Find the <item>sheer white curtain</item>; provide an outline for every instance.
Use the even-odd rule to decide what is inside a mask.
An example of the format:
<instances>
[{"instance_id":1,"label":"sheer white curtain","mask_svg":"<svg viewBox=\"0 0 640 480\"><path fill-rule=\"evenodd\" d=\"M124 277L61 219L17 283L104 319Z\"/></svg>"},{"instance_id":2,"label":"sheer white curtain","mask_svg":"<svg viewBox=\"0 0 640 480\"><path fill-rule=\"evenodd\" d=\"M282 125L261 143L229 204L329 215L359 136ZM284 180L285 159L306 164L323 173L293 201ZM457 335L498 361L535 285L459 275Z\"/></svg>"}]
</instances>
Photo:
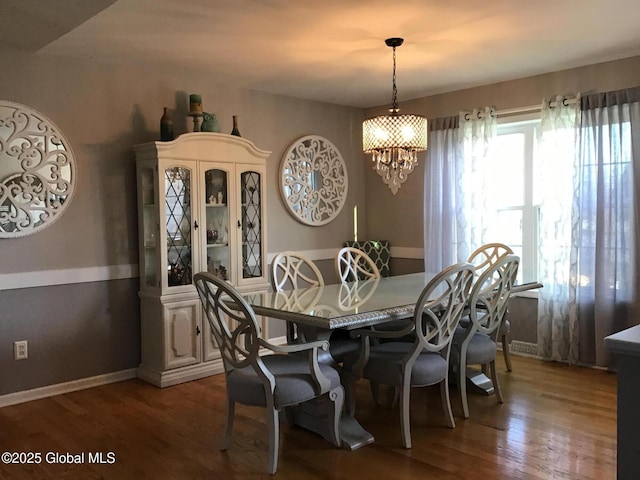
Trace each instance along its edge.
<instances>
[{"instance_id":1,"label":"sheer white curtain","mask_svg":"<svg viewBox=\"0 0 640 480\"><path fill-rule=\"evenodd\" d=\"M491 188L495 187L496 170L490 159L492 144L497 132L497 121L492 107L486 107L482 109L460 114L460 142L466 164L463 172L462 181L457 184L458 194L463 200L464 206L464 214L460 216L458 226L460 233L458 252L459 261L466 261L471 252L480 246L490 241L489 234L495 208L490 202L491 197Z\"/></svg>"},{"instance_id":2,"label":"sheer white curtain","mask_svg":"<svg viewBox=\"0 0 640 480\"><path fill-rule=\"evenodd\" d=\"M459 117L437 118L429 122L429 146L425 163L424 214L424 249L425 271L435 273L440 271L447 266L457 262L457 236L456 219L461 213L463 206L456 194L456 184L460 182L464 164L464 160L458 139L459 135Z\"/></svg>"},{"instance_id":3,"label":"sheer white curtain","mask_svg":"<svg viewBox=\"0 0 640 480\"><path fill-rule=\"evenodd\" d=\"M543 100L538 141L538 190L534 192L535 201L539 204L539 226L538 259L539 280L545 287L539 290L538 305L538 354L546 359L576 363L578 358L578 328L575 315L569 315L570 309L575 308L575 289L571 289L571 273L575 250L571 234L574 175L576 162L577 128L579 124L579 102L567 102L562 96Z\"/></svg>"},{"instance_id":4,"label":"sheer white curtain","mask_svg":"<svg viewBox=\"0 0 640 480\"><path fill-rule=\"evenodd\" d=\"M636 323L639 262L636 250L640 233L639 216L640 174L640 87L621 91L585 96L571 103L557 97L543 103L539 143L540 165L538 198L542 199L539 218L539 278L545 287L539 291L538 314L538 353L546 359L607 366L611 359L603 344L604 337Z\"/></svg>"},{"instance_id":5,"label":"sheer white curtain","mask_svg":"<svg viewBox=\"0 0 640 480\"><path fill-rule=\"evenodd\" d=\"M574 192L574 212L573 235L576 246L575 262L571 264L575 285L576 307L571 311L570 322L579 322L580 361L601 366L608 366L611 359L603 344L604 337L639 322L634 318L637 287L637 241L640 237L637 219L640 167L640 88L583 96L576 181Z\"/></svg>"},{"instance_id":6,"label":"sheer white curtain","mask_svg":"<svg viewBox=\"0 0 640 480\"><path fill-rule=\"evenodd\" d=\"M425 272L437 272L454 263L466 260L471 252L486 241L487 221L487 194L488 177L492 171L487 165L492 139L496 136L497 123L490 107L470 112L462 112L459 116L435 119L430 122L429 146L425 168L424 230L425 256Z\"/></svg>"}]
</instances>

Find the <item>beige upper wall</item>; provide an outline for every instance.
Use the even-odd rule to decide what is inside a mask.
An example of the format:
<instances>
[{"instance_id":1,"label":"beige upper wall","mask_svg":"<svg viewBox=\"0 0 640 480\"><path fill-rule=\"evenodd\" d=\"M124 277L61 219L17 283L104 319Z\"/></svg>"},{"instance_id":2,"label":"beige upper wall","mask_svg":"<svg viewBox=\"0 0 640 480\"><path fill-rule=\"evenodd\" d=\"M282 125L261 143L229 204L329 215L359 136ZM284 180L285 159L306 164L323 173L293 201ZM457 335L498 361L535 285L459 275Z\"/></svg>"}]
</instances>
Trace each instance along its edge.
<instances>
[{"instance_id":1,"label":"beige upper wall","mask_svg":"<svg viewBox=\"0 0 640 480\"><path fill-rule=\"evenodd\" d=\"M27 105L41 112L58 125L70 142L77 161L79 182L71 204L62 217L51 226L34 235L21 238L1 240L3 257L0 273L10 273L137 263L137 227L135 169L132 145L159 139L159 118L165 105L173 111L175 135L191 130L192 126L187 114L189 93L201 93L205 110L216 114L223 132L231 132L233 115L238 115L240 134L263 149L272 151L267 170L268 252L288 249L336 248L353 234L352 209L357 203L361 212L360 231L365 231L364 175L360 136L363 110L238 89L195 72L154 70L94 65L0 50L0 62L4 66L0 81L0 98ZM327 137L341 152L347 164L350 182L347 204L336 220L325 226L314 228L297 223L287 212L280 198L277 180L280 157L294 140L310 133Z\"/></svg>"},{"instance_id":2,"label":"beige upper wall","mask_svg":"<svg viewBox=\"0 0 640 480\"><path fill-rule=\"evenodd\" d=\"M0 50L0 60L5 67L0 78L0 98L28 105L42 112L61 128L69 140L78 161L78 187L72 203L60 220L38 234L18 239L1 239L3 256L0 273L8 273L137 263L137 226L133 145L159 138L159 121L163 105L172 108L176 134L190 130L190 120L186 116L188 93L202 93L205 110L216 113L223 131L231 131L231 115L238 115L241 134L261 148L273 151L268 163L267 205L268 219L267 251L336 248L353 234L353 206L359 205L359 238L388 239L392 246L423 248L423 160L394 197L372 169L370 158L361 153L361 118L386 111L386 105L363 112L357 109L238 89L193 72L182 72L99 66ZM403 102L400 83L400 105L404 112L422 113L432 118L457 114L461 110L487 105L503 109L536 104L549 95L593 90L606 91L640 84L640 56L626 59ZM336 220L322 227L309 227L296 222L287 212L280 198L277 177L281 155L294 140L308 134L322 135L332 141L344 156L349 172L349 194L345 208Z\"/></svg>"},{"instance_id":3,"label":"beige upper wall","mask_svg":"<svg viewBox=\"0 0 640 480\"><path fill-rule=\"evenodd\" d=\"M402 100L401 75L399 79L400 108L402 112L420 114L433 118L457 115L461 111L491 105L500 110L540 104L543 99L555 95L608 91L640 85L640 56L536 76L407 101ZM369 165L366 175L367 230L372 238L389 240L392 246L423 248L423 212L425 153L418 166L394 197ZM387 112L388 105L365 110L365 118ZM369 155L366 162L371 163Z\"/></svg>"}]
</instances>

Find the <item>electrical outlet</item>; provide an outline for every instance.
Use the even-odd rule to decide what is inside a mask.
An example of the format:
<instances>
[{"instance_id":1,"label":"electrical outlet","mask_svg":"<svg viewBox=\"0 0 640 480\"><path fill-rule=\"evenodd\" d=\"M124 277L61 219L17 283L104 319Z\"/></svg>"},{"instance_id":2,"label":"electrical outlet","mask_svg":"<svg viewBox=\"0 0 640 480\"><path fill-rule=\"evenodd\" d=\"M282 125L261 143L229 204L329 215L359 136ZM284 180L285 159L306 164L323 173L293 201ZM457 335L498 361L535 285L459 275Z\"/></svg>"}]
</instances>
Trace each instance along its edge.
<instances>
[{"instance_id":1,"label":"electrical outlet","mask_svg":"<svg viewBox=\"0 0 640 480\"><path fill-rule=\"evenodd\" d=\"M14 359L17 360L28 359L28 342L25 340L21 341L14 341Z\"/></svg>"}]
</instances>

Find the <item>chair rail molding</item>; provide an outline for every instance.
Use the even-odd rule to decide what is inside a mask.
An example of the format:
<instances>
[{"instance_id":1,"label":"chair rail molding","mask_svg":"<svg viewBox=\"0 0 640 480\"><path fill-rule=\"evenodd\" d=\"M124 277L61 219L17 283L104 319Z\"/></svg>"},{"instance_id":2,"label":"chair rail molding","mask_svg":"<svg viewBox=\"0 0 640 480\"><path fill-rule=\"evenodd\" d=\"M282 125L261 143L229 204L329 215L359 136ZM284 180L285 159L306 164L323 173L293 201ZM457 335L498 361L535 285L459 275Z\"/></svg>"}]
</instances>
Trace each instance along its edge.
<instances>
[{"instance_id":1,"label":"chair rail molding","mask_svg":"<svg viewBox=\"0 0 640 480\"><path fill-rule=\"evenodd\" d=\"M98 266L38 271L6 273L0 274L0 291L25 288L40 287L125 279L139 277L139 271L138 264L123 264L119 265ZM333 260L341 247L307 250L298 250L313 261L324 260ZM411 247L395 247L391 246L391 258L424 259L423 249ZM266 262L271 263L276 253L268 253Z\"/></svg>"},{"instance_id":2,"label":"chair rail molding","mask_svg":"<svg viewBox=\"0 0 640 480\"><path fill-rule=\"evenodd\" d=\"M137 264L125 264L121 265L116 265L74 268L67 269L23 272L0 274L0 290L8 290L26 288L51 286L60 285L135 278L139 276Z\"/></svg>"}]
</instances>

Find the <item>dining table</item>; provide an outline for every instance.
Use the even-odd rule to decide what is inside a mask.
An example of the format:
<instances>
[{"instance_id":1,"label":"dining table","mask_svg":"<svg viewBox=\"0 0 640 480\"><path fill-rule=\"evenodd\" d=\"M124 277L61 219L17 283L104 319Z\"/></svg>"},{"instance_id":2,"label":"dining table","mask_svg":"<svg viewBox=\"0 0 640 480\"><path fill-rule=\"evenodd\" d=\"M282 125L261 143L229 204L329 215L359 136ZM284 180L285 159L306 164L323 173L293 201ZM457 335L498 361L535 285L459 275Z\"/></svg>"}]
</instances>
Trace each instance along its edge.
<instances>
[{"instance_id":1,"label":"dining table","mask_svg":"<svg viewBox=\"0 0 640 480\"><path fill-rule=\"evenodd\" d=\"M307 341L320 340L330 340L332 332L338 329L350 330L369 327L396 320L412 318L416 302L425 286L437 274L424 272L393 276L287 290L242 294L257 315L294 322L298 331ZM351 414L343 413L340 423L340 434L343 447L352 450L362 447L375 441L373 435L365 430ZM329 439L323 408L320 400L301 406L294 416L297 424L316 432ZM542 287L541 283L533 282L513 287L511 294ZM319 354L319 361L337 365L327 350Z\"/></svg>"}]
</instances>

